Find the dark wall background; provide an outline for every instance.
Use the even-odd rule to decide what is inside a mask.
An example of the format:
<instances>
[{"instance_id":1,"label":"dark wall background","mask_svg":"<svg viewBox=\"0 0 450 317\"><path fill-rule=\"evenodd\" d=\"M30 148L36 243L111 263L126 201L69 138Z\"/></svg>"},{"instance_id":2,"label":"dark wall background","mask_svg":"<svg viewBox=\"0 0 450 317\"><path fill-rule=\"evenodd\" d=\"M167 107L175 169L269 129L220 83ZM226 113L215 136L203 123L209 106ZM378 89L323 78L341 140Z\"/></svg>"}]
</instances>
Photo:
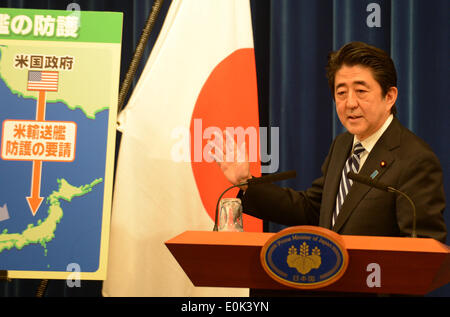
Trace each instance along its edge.
<instances>
[{"instance_id":1,"label":"dark wall background","mask_svg":"<svg viewBox=\"0 0 450 317\"><path fill-rule=\"evenodd\" d=\"M320 173L320 167L334 137L343 130L335 113L334 106L325 76L325 68L328 52L337 49L347 42L356 40L366 42L389 51L397 67L399 95L397 106L400 121L429 144L440 159L444 172L444 184L448 201L450 201L450 110L449 90L450 86L450 1L444 0L251 0L259 92L260 126L280 128L280 171L295 169L299 176L294 180L283 182L282 185L305 190ZM153 0L122 1L118 0L73 1L49 0L0 0L0 7L55 9L65 10L70 1L78 3L82 10L99 11L119 11L124 13L124 25L122 49L121 76L122 81L128 68L143 27L153 4ZM64 281L50 280L45 296L101 296L101 281L82 281L81 288L67 288ZM14 280L10 282L0 282L0 296L33 296L40 281L28 280ZM136 76L137 80L155 40L171 1L165 0L162 12L157 22ZM370 3L377 3L380 8L381 27L369 27L365 21L371 13L366 10ZM450 296L450 284L429 294L433 296ZM275 232L283 227L268 222L264 229ZM447 225L450 229L450 215L447 210L445 215Z\"/></svg>"}]
</instances>

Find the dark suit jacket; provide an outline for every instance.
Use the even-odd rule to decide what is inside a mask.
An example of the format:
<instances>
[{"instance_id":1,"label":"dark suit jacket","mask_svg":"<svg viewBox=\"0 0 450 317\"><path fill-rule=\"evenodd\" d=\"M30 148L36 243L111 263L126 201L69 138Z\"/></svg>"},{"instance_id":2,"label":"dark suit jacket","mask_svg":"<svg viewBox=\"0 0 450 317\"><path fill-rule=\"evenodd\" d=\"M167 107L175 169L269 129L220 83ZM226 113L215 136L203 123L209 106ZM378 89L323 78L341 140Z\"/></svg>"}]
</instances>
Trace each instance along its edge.
<instances>
[{"instance_id":1,"label":"dark suit jacket","mask_svg":"<svg viewBox=\"0 0 450 317\"><path fill-rule=\"evenodd\" d=\"M404 197L354 182L345 200L342 208L333 227L331 221L343 167L350 153L353 142L353 135L347 132L336 137L322 167L322 176L314 181L311 187L305 191L297 191L271 184L250 185L242 198L244 212L263 219L286 225L314 225L324 227L344 235L403 236L411 235L413 218L410 204ZM373 148L360 171L361 175L370 176L376 169L378 173L375 179L392 186L408 194L416 205L418 237L430 237L445 243L446 235L446 227L443 217L445 205L445 196L443 188L442 170L438 159L427 144L403 126L395 118ZM385 168L381 166L381 160L386 162Z\"/></svg>"}]
</instances>

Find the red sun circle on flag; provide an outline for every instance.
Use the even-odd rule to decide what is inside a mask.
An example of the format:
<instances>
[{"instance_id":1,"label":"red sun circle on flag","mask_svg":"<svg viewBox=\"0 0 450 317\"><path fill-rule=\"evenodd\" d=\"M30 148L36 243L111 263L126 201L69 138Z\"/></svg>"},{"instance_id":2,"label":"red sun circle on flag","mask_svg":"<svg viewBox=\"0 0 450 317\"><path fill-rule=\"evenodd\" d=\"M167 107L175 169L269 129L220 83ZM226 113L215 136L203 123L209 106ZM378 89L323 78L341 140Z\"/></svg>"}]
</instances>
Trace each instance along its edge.
<instances>
[{"instance_id":1,"label":"red sun circle on flag","mask_svg":"<svg viewBox=\"0 0 450 317\"><path fill-rule=\"evenodd\" d=\"M191 140L191 164L200 197L204 207L214 221L216 203L221 193L231 185L225 177L216 162L207 162L203 153L209 139L208 135L204 133L207 128L223 131L227 128L241 128L256 131L257 135L257 141L246 139L247 150L259 152L259 127L258 104L256 72L254 54L254 48L236 50L217 65L213 70L200 91L192 114L190 126ZM244 214L244 231L262 231L262 221ZM255 161L250 160L250 170L253 176L259 176L261 167L259 153ZM236 197L238 190L237 188L228 192L224 197Z\"/></svg>"}]
</instances>

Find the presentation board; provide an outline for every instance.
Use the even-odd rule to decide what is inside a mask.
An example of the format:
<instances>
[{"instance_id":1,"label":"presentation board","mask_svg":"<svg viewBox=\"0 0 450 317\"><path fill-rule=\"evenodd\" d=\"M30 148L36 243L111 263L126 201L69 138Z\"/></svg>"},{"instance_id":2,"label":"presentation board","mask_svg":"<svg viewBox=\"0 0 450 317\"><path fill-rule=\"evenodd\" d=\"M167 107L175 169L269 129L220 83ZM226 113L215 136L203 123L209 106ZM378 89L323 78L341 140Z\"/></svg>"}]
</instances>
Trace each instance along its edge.
<instances>
[{"instance_id":1,"label":"presentation board","mask_svg":"<svg viewBox=\"0 0 450 317\"><path fill-rule=\"evenodd\" d=\"M103 12L15 9L0 8L0 237L0 271L6 271L9 278L37 278L64 279L74 272L79 272L81 279L100 280L106 278L106 266L113 180L117 108L123 13Z\"/></svg>"}]
</instances>

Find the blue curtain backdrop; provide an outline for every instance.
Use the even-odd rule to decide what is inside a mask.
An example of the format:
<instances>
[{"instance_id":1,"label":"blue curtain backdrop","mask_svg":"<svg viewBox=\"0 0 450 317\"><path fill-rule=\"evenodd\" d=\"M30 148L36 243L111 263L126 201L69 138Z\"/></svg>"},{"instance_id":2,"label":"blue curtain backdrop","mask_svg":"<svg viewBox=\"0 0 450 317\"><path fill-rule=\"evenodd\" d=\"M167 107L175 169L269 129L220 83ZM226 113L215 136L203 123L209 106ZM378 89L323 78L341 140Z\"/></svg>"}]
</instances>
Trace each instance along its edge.
<instances>
[{"instance_id":1,"label":"blue curtain backdrop","mask_svg":"<svg viewBox=\"0 0 450 317\"><path fill-rule=\"evenodd\" d=\"M339 48L349 41L363 41L381 48L390 53L397 67L399 95L397 106L400 121L429 144L440 159L444 172L444 184L448 203L450 199L450 149L448 139L450 135L450 100L448 91L450 87L450 0L251 0L259 92L260 124L266 127L280 127L280 171L295 169L298 175L296 179L280 183L282 185L305 190L320 173L320 168L334 137L344 130L335 113L334 106L325 76L325 68L328 53ZM83 10L110 11L124 11L124 28L121 73L123 79L153 1L149 0L119 1L104 0L86 1L24 1L0 1L0 7L9 7L65 9L70 2L78 2ZM65 287L65 281L50 281L46 296L101 296L101 282L82 281L82 288L71 288ZM34 296L38 281L15 280L8 283L0 282L0 296ZM163 11L150 41L144 60L148 55L170 2L166 0ZM430 294L434 296L450 296L450 284ZM269 231L278 231L283 227L269 222L264 228ZM379 12L380 25L371 27L371 22L379 22L368 17ZM447 225L450 229L450 215L447 208L445 216ZM379 11L374 12L371 4L378 4Z\"/></svg>"}]
</instances>

